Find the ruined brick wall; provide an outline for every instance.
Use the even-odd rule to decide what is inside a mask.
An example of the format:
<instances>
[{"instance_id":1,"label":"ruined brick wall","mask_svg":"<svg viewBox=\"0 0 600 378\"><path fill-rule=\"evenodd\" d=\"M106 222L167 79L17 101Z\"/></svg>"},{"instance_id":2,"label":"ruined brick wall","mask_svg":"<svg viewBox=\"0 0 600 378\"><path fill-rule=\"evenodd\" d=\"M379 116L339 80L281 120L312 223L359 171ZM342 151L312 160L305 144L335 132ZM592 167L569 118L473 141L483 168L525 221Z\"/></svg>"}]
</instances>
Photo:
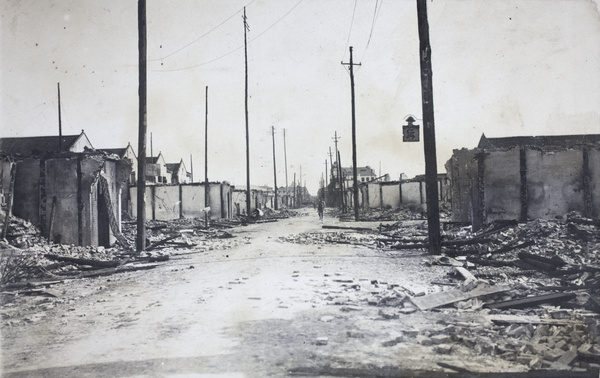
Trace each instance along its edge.
<instances>
[{"instance_id":1,"label":"ruined brick wall","mask_svg":"<svg viewBox=\"0 0 600 378\"><path fill-rule=\"evenodd\" d=\"M13 215L20 218L28 220L38 227L40 227L40 187L40 159L26 159L15 163L17 164L14 188ZM6 182L10 184L10 175ZM6 189L8 192L8 184Z\"/></svg>"},{"instance_id":2,"label":"ruined brick wall","mask_svg":"<svg viewBox=\"0 0 600 378\"><path fill-rule=\"evenodd\" d=\"M45 190L46 202L40 206L45 206L45 216L42 221L44 225L43 229L49 231L50 227L50 222L52 221L52 239L63 244L69 244L80 245L83 241L80 237L80 230L83 225L83 221L89 217L80 218L79 208L90 201L83 199L78 180L81 175L81 169L78 163L78 157L74 157L63 159L47 159L45 162ZM58 198L57 199L52 220L52 206L54 197Z\"/></svg>"},{"instance_id":3,"label":"ruined brick wall","mask_svg":"<svg viewBox=\"0 0 600 378\"><path fill-rule=\"evenodd\" d=\"M145 204L146 218L149 220L166 220L179 219L180 217L189 218L197 218L204 219L205 215L204 209L210 205L210 219L216 219L231 216L231 212L221 206L227 206L227 200L229 200L229 206L232 206L232 195L227 196L230 190L229 184L213 183L209 183L209 205L205 204L205 187L203 183L201 184L159 185L151 185L146 187L146 199ZM130 194L132 208L137 208L137 187L130 187ZM240 210L245 209L245 192L243 196L237 195L233 197L233 201L244 201L240 205Z\"/></svg>"},{"instance_id":4,"label":"ruined brick wall","mask_svg":"<svg viewBox=\"0 0 600 378\"><path fill-rule=\"evenodd\" d=\"M411 207L422 208L420 209L425 210L425 183L418 181L411 181L407 182L401 182L402 190L402 204L410 208Z\"/></svg>"},{"instance_id":5,"label":"ruined brick wall","mask_svg":"<svg viewBox=\"0 0 600 378\"><path fill-rule=\"evenodd\" d=\"M496 220L507 219L519 219L521 210L520 199L521 182L520 181L520 151L518 147L505 151L496 151L484 153L483 180L485 184L484 203L484 212L489 222Z\"/></svg>"},{"instance_id":6,"label":"ruined brick wall","mask_svg":"<svg viewBox=\"0 0 600 378\"><path fill-rule=\"evenodd\" d=\"M146 190L149 191L151 201L153 201L152 219L159 220L167 220L180 218L179 197L179 186L157 186L153 185L147 187Z\"/></svg>"},{"instance_id":7,"label":"ruined brick wall","mask_svg":"<svg viewBox=\"0 0 600 378\"><path fill-rule=\"evenodd\" d=\"M188 218L199 218L204 219L205 214L202 210L206 207L205 202L205 192L204 185L181 185L182 193L182 203L183 217Z\"/></svg>"},{"instance_id":8,"label":"ruined brick wall","mask_svg":"<svg viewBox=\"0 0 600 378\"><path fill-rule=\"evenodd\" d=\"M580 146L565 149L518 146L510 149L455 150L452 158L448 163L452 189L452 217L454 221L470 221L477 226L497 220L509 220L550 219L563 216L572 211L577 211L585 216L597 218L600 213L600 155L598 147Z\"/></svg>"},{"instance_id":9,"label":"ruined brick wall","mask_svg":"<svg viewBox=\"0 0 600 378\"><path fill-rule=\"evenodd\" d=\"M221 219L221 208L222 204L221 189L221 184L209 183L209 199L210 211L209 213L210 219ZM185 207L185 202L184 205Z\"/></svg>"},{"instance_id":10,"label":"ruined brick wall","mask_svg":"<svg viewBox=\"0 0 600 378\"><path fill-rule=\"evenodd\" d=\"M556 216L562 216L571 211L585 212L583 185L583 156L582 149L573 149L561 151L544 151L527 147L526 151L527 187L527 219L550 219Z\"/></svg>"},{"instance_id":11,"label":"ruined brick wall","mask_svg":"<svg viewBox=\"0 0 600 378\"><path fill-rule=\"evenodd\" d=\"M402 202L401 201L400 194L401 190L400 183L396 183L392 185L385 185L383 182L380 187L381 188L382 202L384 208L389 208L396 209L400 207Z\"/></svg>"},{"instance_id":12,"label":"ruined brick wall","mask_svg":"<svg viewBox=\"0 0 600 378\"><path fill-rule=\"evenodd\" d=\"M381 206L381 197L380 184L378 183L370 183L365 186L368 194L368 208L380 208Z\"/></svg>"},{"instance_id":13,"label":"ruined brick wall","mask_svg":"<svg viewBox=\"0 0 600 378\"><path fill-rule=\"evenodd\" d=\"M592 217L596 219L600 217L600 148L589 148L588 151L589 182L591 208L590 213L586 216Z\"/></svg>"},{"instance_id":14,"label":"ruined brick wall","mask_svg":"<svg viewBox=\"0 0 600 378\"><path fill-rule=\"evenodd\" d=\"M472 150L463 149L459 150L454 150L451 159L447 162L446 167L450 181L450 200L452 212L452 221L457 222L471 222L473 214L473 201L476 195L474 192L477 188L477 163L475 156L478 150Z\"/></svg>"}]
</instances>

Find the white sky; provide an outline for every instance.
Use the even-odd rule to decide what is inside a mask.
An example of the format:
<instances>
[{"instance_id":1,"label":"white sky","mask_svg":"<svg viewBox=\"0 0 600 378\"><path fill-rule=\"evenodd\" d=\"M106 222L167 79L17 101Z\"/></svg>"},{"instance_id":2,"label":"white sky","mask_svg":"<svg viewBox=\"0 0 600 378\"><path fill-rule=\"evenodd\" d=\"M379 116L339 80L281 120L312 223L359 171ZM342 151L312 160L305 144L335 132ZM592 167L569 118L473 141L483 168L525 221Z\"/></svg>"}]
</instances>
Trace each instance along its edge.
<instances>
[{"instance_id":1,"label":"white sky","mask_svg":"<svg viewBox=\"0 0 600 378\"><path fill-rule=\"evenodd\" d=\"M354 46L355 76L358 166L368 165L397 179L401 172L413 176L424 172L423 143L402 143L402 125L407 114L422 119L416 1L402 0L148 0L148 156L152 131L154 156L161 150L168 163L183 159L189 169L191 153L196 181L204 178L204 137L205 87L209 86L209 179L245 185L244 61L242 8L247 5L248 32L251 181L253 185L273 184L271 125L276 127L278 185L285 185L282 129L286 129L289 184L301 168L310 191L315 195L336 130L344 166L351 166L351 131L350 76L340 61L349 62L348 46ZM454 149L475 147L482 133L490 137L600 133L600 16L598 0L436 0L427 2L431 37L438 172L442 172ZM63 134L77 134L84 128L95 148L124 147L129 141L137 152L138 102L137 0L4 0L1 5L1 99L0 132L4 137L58 134L57 85L60 81Z\"/></svg>"}]
</instances>

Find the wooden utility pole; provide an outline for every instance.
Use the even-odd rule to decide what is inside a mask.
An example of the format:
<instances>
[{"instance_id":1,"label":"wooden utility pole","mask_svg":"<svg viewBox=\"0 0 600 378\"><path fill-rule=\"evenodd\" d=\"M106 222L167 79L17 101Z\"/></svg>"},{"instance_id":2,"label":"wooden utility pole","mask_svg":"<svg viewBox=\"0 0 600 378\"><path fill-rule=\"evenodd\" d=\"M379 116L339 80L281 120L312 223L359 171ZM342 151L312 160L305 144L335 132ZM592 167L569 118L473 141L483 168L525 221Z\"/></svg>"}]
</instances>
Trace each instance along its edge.
<instances>
[{"instance_id":1,"label":"wooden utility pole","mask_svg":"<svg viewBox=\"0 0 600 378\"><path fill-rule=\"evenodd\" d=\"M145 191L146 187L145 182L146 139L147 119L147 89L146 85L147 81L146 52L147 45L146 36L146 0L138 0L138 33L139 69L139 87L138 91L139 97L139 120L138 143L138 167L137 200L137 225L136 248L138 253L145 250L146 231L145 226Z\"/></svg>"},{"instance_id":2,"label":"wooden utility pole","mask_svg":"<svg viewBox=\"0 0 600 378\"><path fill-rule=\"evenodd\" d=\"M284 149L285 170L286 186L286 206L290 207L289 206L289 199L288 180L288 172L287 161L286 142L286 129L283 129Z\"/></svg>"},{"instance_id":3,"label":"wooden utility pole","mask_svg":"<svg viewBox=\"0 0 600 378\"><path fill-rule=\"evenodd\" d=\"M355 99L354 82L353 65L360 65L360 63L356 64L353 63L353 47L351 46L349 47L350 55L350 63L341 63L344 65L349 65L351 84L351 95L352 117L352 147L353 169L353 187L354 209L355 221L359 221L358 194L357 171L356 142L356 131L355 108Z\"/></svg>"},{"instance_id":4,"label":"wooden utility pole","mask_svg":"<svg viewBox=\"0 0 600 378\"><path fill-rule=\"evenodd\" d=\"M441 253L439 205L437 174L437 165L435 135L432 77L431 50L429 35L429 28L427 16L426 0L417 0L417 6L418 24L420 47L420 60L422 99L423 122L423 138L425 158L425 174L427 211L429 244L429 251L432 255Z\"/></svg>"},{"instance_id":5,"label":"wooden utility pole","mask_svg":"<svg viewBox=\"0 0 600 378\"><path fill-rule=\"evenodd\" d=\"M303 193L302 184L303 178L302 171L302 167L300 164L299 180L299 184L298 189L299 187L298 200L298 205L301 205L303 200Z\"/></svg>"},{"instance_id":6,"label":"wooden utility pole","mask_svg":"<svg viewBox=\"0 0 600 378\"><path fill-rule=\"evenodd\" d=\"M339 150L337 153L338 167L339 171L340 189L340 196L342 212L343 213L345 214L347 210L345 190L344 191L345 180L343 176L343 172L341 168L341 155Z\"/></svg>"},{"instance_id":7,"label":"wooden utility pole","mask_svg":"<svg viewBox=\"0 0 600 378\"><path fill-rule=\"evenodd\" d=\"M152 132L150 132L150 147L151 155L150 153L151 157L151 164L154 164L153 157L154 157L153 152L153 139Z\"/></svg>"},{"instance_id":8,"label":"wooden utility pole","mask_svg":"<svg viewBox=\"0 0 600 378\"><path fill-rule=\"evenodd\" d=\"M193 161L192 154L190 154L190 180L192 184L193 182Z\"/></svg>"},{"instance_id":9,"label":"wooden utility pole","mask_svg":"<svg viewBox=\"0 0 600 378\"><path fill-rule=\"evenodd\" d=\"M245 62L245 114L246 136L246 168L247 178L246 182L247 186L246 199L246 210L247 216L250 216L251 208L251 200L250 177L250 171L249 138L249 133L248 110L248 69L247 46L247 31L250 29L247 23L246 12L246 8L244 7L243 21L244 23L244 40Z\"/></svg>"},{"instance_id":10,"label":"wooden utility pole","mask_svg":"<svg viewBox=\"0 0 600 378\"><path fill-rule=\"evenodd\" d=\"M274 196L275 200L274 207L275 210L278 210L278 194L277 185L276 164L276 160L275 145L274 130L274 126L272 126L272 130L273 150L273 157L274 177L274 188L275 192Z\"/></svg>"},{"instance_id":11,"label":"wooden utility pole","mask_svg":"<svg viewBox=\"0 0 600 378\"><path fill-rule=\"evenodd\" d=\"M293 207L295 208L297 204L296 191L296 173L294 173L293 189L294 191L293 203Z\"/></svg>"},{"instance_id":12,"label":"wooden utility pole","mask_svg":"<svg viewBox=\"0 0 600 378\"><path fill-rule=\"evenodd\" d=\"M208 131L207 133L208 127L208 86L206 86L205 91L205 227L208 228L209 226L210 199L210 193L208 177Z\"/></svg>"},{"instance_id":13,"label":"wooden utility pole","mask_svg":"<svg viewBox=\"0 0 600 378\"><path fill-rule=\"evenodd\" d=\"M62 134L62 130L61 111L61 106L60 87L60 83L57 83L58 93L58 115L59 135L59 142L58 146L59 152L62 152L62 143L63 139Z\"/></svg>"},{"instance_id":14,"label":"wooden utility pole","mask_svg":"<svg viewBox=\"0 0 600 378\"><path fill-rule=\"evenodd\" d=\"M337 172L339 188L338 191L338 198L339 202L340 210L344 210L343 202L342 183L341 173L342 171L341 164L339 158L340 155L338 149L338 140L340 139L337 135L337 131L335 131L333 141L334 139L337 168Z\"/></svg>"},{"instance_id":15,"label":"wooden utility pole","mask_svg":"<svg viewBox=\"0 0 600 378\"><path fill-rule=\"evenodd\" d=\"M328 171L328 163L326 158L325 160L325 185L323 194L325 203L326 203L327 195L327 191L328 183L327 179Z\"/></svg>"}]
</instances>

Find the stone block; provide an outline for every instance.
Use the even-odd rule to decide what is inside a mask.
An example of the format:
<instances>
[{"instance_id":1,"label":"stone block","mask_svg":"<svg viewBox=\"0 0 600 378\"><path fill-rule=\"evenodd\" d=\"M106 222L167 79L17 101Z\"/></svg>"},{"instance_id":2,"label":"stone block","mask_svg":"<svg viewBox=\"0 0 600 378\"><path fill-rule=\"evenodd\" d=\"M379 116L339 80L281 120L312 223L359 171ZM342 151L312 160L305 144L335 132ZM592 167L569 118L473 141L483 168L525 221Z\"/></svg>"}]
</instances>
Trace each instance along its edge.
<instances>
[{"instance_id":1,"label":"stone block","mask_svg":"<svg viewBox=\"0 0 600 378\"><path fill-rule=\"evenodd\" d=\"M329 341L329 338L327 337L318 337L316 340L316 345L327 345Z\"/></svg>"},{"instance_id":2,"label":"stone block","mask_svg":"<svg viewBox=\"0 0 600 378\"><path fill-rule=\"evenodd\" d=\"M452 341L450 336L449 335L441 334L439 335L435 335L430 337L430 340L431 338L433 344L436 345L451 343Z\"/></svg>"}]
</instances>

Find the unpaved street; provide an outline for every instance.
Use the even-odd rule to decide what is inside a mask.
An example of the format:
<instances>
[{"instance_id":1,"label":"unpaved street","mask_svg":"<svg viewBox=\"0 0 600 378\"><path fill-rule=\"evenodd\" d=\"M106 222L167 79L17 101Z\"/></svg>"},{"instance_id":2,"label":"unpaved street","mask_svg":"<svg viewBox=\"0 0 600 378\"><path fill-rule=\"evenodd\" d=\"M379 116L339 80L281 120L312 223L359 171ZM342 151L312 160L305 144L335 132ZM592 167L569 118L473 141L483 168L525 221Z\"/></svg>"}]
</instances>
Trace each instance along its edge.
<instances>
[{"instance_id":1,"label":"unpaved street","mask_svg":"<svg viewBox=\"0 0 600 378\"><path fill-rule=\"evenodd\" d=\"M147 376L168 377L194 376L251 377L303 375L326 376L391 376L403 374L418 376L446 376L438 361L468 367L475 371L515 372L526 370L525 366L484 353L476 353L447 339L424 343L422 338L448 334L451 322L444 312L420 312L408 305L373 306L367 299L377 293L402 301L398 288L425 288L451 270L448 266L426 266L424 252L391 251L334 243L291 243L295 235L309 231L326 233L312 208L299 216L268 223L235 228L231 232L239 243L235 248L176 255L153 270L116 274L105 277L78 279L54 285L47 289L58 297L30 296L5 298L2 326L2 367L4 377L83 377ZM323 224L341 225L337 219L326 216ZM378 223L351 224L376 228ZM479 320L474 312L471 322L476 327Z\"/></svg>"}]
</instances>

